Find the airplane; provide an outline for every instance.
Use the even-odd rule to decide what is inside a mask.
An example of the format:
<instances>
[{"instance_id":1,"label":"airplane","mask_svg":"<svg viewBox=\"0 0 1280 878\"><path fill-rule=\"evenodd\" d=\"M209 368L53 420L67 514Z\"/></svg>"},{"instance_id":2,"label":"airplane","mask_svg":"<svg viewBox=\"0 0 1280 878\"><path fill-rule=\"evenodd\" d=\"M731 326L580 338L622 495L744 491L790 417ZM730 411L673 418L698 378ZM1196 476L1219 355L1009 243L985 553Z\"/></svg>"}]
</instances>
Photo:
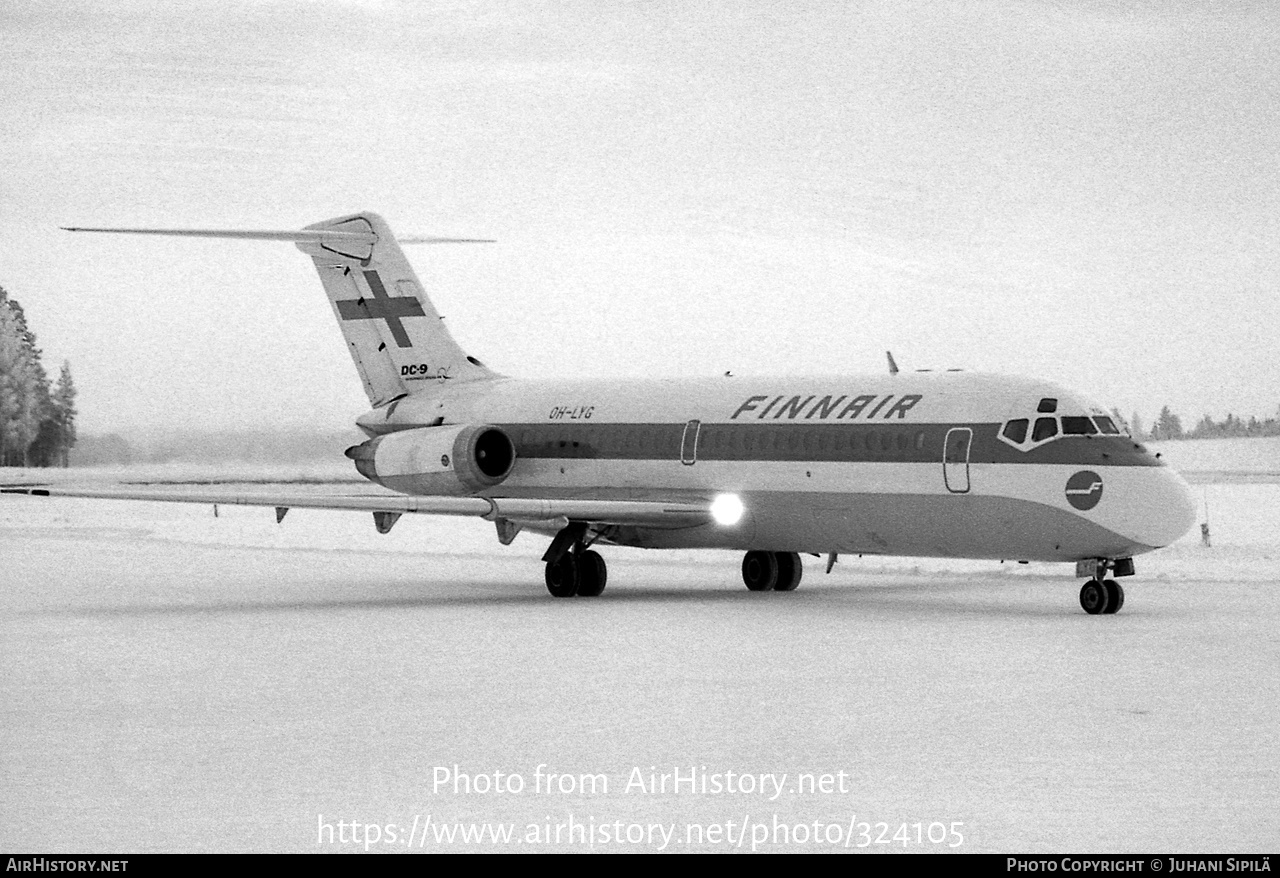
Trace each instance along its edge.
<instances>
[{"instance_id":1,"label":"airplane","mask_svg":"<svg viewBox=\"0 0 1280 878\"><path fill-rule=\"evenodd\" d=\"M8 486L7 493L274 506L278 521L293 507L368 511L384 534L406 513L470 516L492 521L504 546L524 530L551 538L543 559L547 591L556 598L599 596L608 581L600 546L741 550L743 584L753 592L793 592L803 577L802 553L826 557L828 574L840 555L884 555L1076 563L1082 609L1093 615L1114 614L1124 605L1124 591L1114 578L1134 574L1134 556L1169 545L1191 529L1198 509L1188 484L1158 456L1130 437L1099 405L1057 384L1035 379L955 370L902 372L889 354L889 374L622 380L519 380L493 371L457 345L399 246L382 217L366 211L317 223L297 231L71 228L84 231L290 241L313 260L371 406L355 423L368 439L345 450L362 477L395 493L328 496L287 492L233 496L207 492ZM460 243L474 239L420 238L413 243Z\"/></svg>"}]
</instances>

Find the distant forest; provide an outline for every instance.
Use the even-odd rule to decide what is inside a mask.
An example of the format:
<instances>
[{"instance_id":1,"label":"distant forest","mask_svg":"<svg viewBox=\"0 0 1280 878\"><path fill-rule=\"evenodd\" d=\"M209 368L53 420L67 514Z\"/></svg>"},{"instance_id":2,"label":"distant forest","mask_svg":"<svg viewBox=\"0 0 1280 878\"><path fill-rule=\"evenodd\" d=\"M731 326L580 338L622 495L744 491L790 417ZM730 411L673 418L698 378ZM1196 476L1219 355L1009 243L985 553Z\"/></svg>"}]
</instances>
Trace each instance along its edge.
<instances>
[{"instance_id":1,"label":"distant forest","mask_svg":"<svg viewBox=\"0 0 1280 878\"><path fill-rule=\"evenodd\" d=\"M1128 425L1133 436L1138 439L1151 441L1200 439L1269 437L1280 436L1280 408L1275 416L1260 420L1255 416L1250 416L1247 420L1229 413L1222 421L1215 421L1209 414L1204 415L1196 425L1189 430L1184 428L1180 417L1164 406L1149 430L1145 430L1139 414L1135 413Z\"/></svg>"},{"instance_id":2,"label":"distant forest","mask_svg":"<svg viewBox=\"0 0 1280 878\"><path fill-rule=\"evenodd\" d=\"M69 464L70 451L76 441L75 418L75 390L68 363L64 363L56 383L51 381L41 361L41 352L21 306L0 286L0 466L64 467Z\"/></svg>"}]
</instances>

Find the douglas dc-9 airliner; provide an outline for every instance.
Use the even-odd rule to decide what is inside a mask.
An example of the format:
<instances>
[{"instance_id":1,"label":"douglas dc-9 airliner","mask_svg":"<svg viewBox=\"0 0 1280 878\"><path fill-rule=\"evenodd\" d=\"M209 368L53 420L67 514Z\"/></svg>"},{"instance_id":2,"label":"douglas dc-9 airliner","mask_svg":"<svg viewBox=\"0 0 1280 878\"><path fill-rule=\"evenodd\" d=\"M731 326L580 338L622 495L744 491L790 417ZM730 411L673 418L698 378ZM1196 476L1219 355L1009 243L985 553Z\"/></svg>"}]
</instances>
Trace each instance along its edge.
<instances>
[{"instance_id":1,"label":"douglas dc-9 airliner","mask_svg":"<svg viewBox=\"0 0 1280 878\"><path fill-rule=\"evenodd\" d=\"M1122 430L1102 407L1062 387L1040 380L956 371L906 373L893 366L886 374L661 380L518 380L493 372L454 341L383 219L370 212L320 222L300 231L84 229L80 230L292 241L313 259L372 408L355 421L368 439L345 452L362 476L398 494L325 497L297 492L255 496L19 486L7 490L34 494L274 506L279 520L291 506L369 511L383 533L405 512L473 516L492 521L504 545L524 529L551 537L544 559L546 588L554 597L598 597L606 586L606 561L592 546L743 550L742 578L751 591L792 591L801 583L801 554L827 555L827 572L840 553L1076 563L1081 605L1090 614L1116 613L1125 596L1115 578L1133 574L1133 556L1168 545L1189 531L1197 508L1186 482ZM454 242L466 239L427 238L417 242Z\"/></svg>"}]
</instances>

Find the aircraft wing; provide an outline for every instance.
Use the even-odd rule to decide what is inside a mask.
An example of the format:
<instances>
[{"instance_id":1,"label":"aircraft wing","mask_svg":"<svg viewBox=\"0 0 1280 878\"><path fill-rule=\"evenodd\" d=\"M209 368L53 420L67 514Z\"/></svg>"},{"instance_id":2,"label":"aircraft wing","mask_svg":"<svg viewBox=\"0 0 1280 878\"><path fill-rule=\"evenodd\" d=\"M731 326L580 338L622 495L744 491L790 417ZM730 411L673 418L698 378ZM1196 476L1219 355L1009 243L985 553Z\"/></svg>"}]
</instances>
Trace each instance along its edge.
<instances>
[{"instance_id":1,"label":"aircraft wing","mask_svg":"<svg viewBox=\"0 0 1280 878\"><path fill-rule=\"evenodd\" d=\"M275 507L280 518L290 507L400 514L409 513L468 516L494 521L501 519L530 523L566 520L602 524L684 527L712 522L711 503L596 500L559 500L510 498L408 496L399 494L275 492L252 493L158 489L60 487L46 484L11 484L0 486L0 494L22 494L44 497L59 497Z\"/></svg>"}]
</instances>

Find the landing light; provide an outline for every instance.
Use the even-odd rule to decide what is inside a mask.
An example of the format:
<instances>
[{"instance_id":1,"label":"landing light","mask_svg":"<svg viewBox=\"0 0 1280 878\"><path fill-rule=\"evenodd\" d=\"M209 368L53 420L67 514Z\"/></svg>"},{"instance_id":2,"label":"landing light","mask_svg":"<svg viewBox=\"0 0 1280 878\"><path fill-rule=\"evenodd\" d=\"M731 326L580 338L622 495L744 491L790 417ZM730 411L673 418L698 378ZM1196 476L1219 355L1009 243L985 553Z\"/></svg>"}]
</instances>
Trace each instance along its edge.
<instances>
[{"instance_id":1,"label":"landing light","mask_svg":"<svg viewBox=\"0 0 1280 878\"><path fill-rule=\"evenodd\" d=\"M742 518L744 511L744 505L740 497L735 494L720 494L715 497L711 505L710 510L714 520L718 524L724 526L736 525Z\"/></svg>"}]
</instances>

